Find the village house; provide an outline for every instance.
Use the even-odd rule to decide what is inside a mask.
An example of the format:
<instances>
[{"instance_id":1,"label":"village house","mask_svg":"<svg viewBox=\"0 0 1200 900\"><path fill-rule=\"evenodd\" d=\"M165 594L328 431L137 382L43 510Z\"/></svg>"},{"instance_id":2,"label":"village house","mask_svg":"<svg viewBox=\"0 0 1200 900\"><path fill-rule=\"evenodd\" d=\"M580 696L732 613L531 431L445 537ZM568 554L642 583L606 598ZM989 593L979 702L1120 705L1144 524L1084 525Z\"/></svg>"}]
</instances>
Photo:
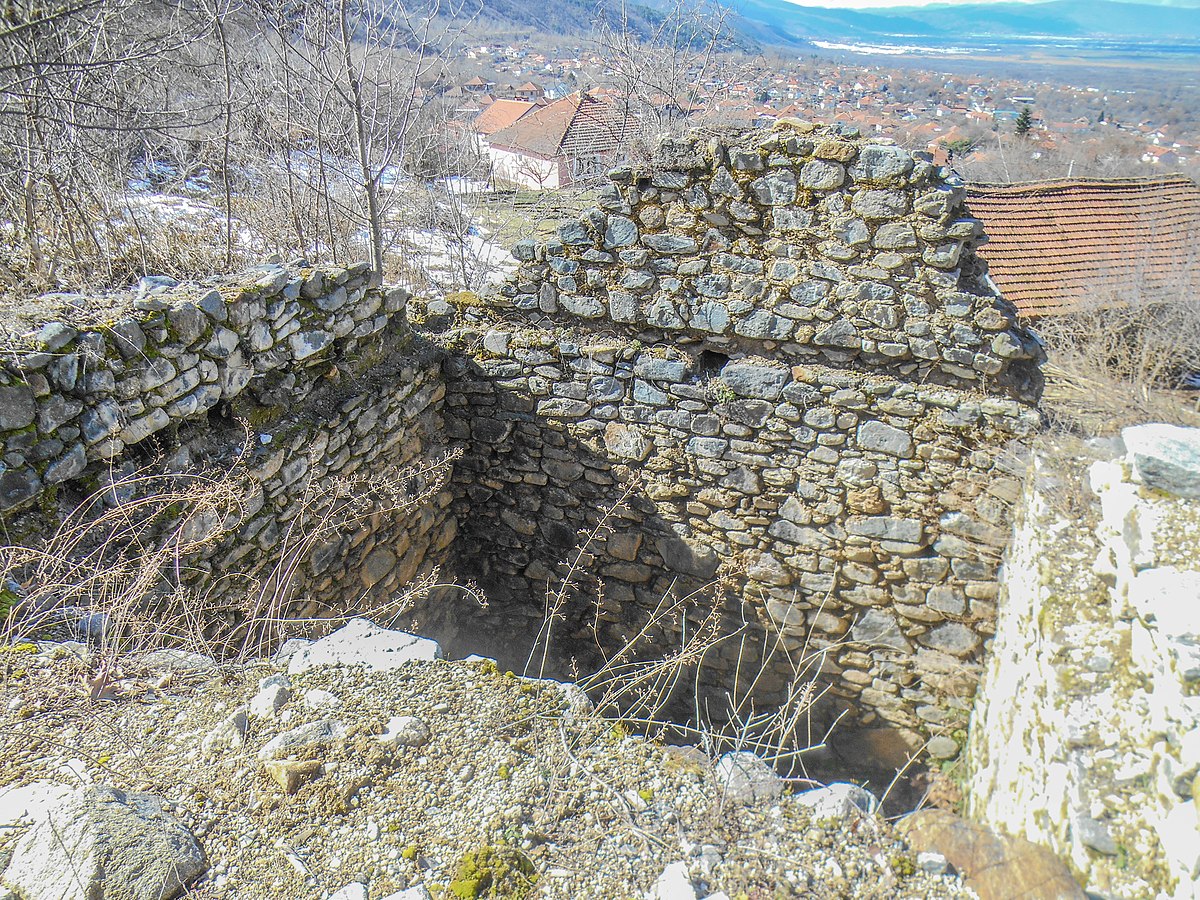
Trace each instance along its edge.
<instances>
[{"instance_id":1,"label":"village house","mask_svg":"<svg viewBox=\"0 0 1200 900\"><path fill-rule=\"evenodd\" d=\"M487 150L495 180L533 189L559 188L600 174L616 162L626 130L625 117L617 106L583 90L518 117L509 125L493 132L487 138Z\"/></svg>"}]
</instances>

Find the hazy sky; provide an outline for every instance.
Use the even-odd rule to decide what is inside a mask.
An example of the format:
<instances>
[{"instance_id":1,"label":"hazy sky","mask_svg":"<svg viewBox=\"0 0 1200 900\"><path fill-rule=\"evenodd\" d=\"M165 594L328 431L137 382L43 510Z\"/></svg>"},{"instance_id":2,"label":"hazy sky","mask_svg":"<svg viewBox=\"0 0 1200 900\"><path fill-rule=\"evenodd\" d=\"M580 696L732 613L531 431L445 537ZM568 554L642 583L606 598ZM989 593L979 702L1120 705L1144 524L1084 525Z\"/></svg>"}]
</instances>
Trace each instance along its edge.
<instances>
[{"instance_id":1,"label":"hazy sky","mask_svg":"<svg viewBox=\"0 0 1200 900\"><path fill-rule=\"evenodd\" d=\"M795 5L834 8L874 9L900 6L959 5L966 3L1022 2L1027 3L1045 2L1045 0L960 0L956 2L952 0L787 0ZM1200 0L1135 0L1155 5L1196 8L1200 7Z\"/></svg>"}]
</instances>

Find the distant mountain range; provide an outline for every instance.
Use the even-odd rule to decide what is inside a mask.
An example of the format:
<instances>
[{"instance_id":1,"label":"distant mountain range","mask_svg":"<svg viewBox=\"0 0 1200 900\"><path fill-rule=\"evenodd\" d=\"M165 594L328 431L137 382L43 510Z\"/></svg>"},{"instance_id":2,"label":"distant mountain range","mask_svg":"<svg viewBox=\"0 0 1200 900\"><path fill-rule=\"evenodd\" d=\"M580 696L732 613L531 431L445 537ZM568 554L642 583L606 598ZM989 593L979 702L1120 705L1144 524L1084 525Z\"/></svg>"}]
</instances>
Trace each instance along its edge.
<instances>
[{"instance_id":1,"label":"distant mountain range","mask_svg":"<svg viewBox=\"0 0 1200 900\"><path fill-rule=\"evenodd\" d=\"M1118 2L1111 0L1053 0L1043 3L963 3L918 7L896 7L869 10L841 9L801 6L782 0L730 0L730 7L739 15L743 32L765 43L792 43L817 40L838 41L936 40L943 43L961 38L1018 38L1035 36L1066 40L1092 38L1196 41L1200 36L1200 9L1150 3Z\"/></svg>"},{"instance_id":2,"label":"distant mountain range","mask_svg":"<svg viewBox=\"0 0 1200 900\"><path fill-rule=\"evenodd\" d=\"M731 10L728 48L752 49L755 45L805 45L813 42L908 43L927 41L939 46L992 40L1018 45L1028 38L1086 42L1091 39L1129 41L1167 41L1200 44L1200 8L1169 5L1161 0L1118 2L1111 0L1052 0L1048 2L952 3L919 7L903 6L866 10L801 6L786 0L715 0ZM454 7L456 17L471 18L480 24L559 34L587 34L603 19L619 30L623 26L642 38L651 34L667 13L671 0L502 0L463 0Z\"/></svg>"}]
</instances>

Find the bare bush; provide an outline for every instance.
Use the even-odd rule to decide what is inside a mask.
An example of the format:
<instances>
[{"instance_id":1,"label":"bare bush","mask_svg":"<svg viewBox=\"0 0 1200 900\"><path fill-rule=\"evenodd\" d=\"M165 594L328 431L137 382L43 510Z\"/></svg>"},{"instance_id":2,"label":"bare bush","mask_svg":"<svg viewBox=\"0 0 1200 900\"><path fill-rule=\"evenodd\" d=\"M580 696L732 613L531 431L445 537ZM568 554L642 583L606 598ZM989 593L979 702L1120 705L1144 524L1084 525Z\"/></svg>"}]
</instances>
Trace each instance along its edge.
<instances>
[{"instance_id":1,"label":"bare bush","mask_svg":"<svg viewBox=\"0 0 1200 900\"><path fill-rule=\"evenodd\" d=\"M1054 423L1062 429L1093 435L1116 431L1125 426L1150 421L1162 421L1190 425L1200 425L1200 414L1191 379L1200 369L1200 310L1190 297L1172 302L1144 301L1126 291L1119 301L1099 290L1090 302L1062 314L1040 318L1035 327L1047 347L1046 384L1042 405Z\"/></svg>"},{"instance_id":2,"label":"bare bush","mask_svg":"<svg viewBox=\"0 0 1200 900\"><path fill-rule=\"evenodd\" d=\"M302 635L318 625L350 615L365 615L392 623L435 585L436 573L379 602L347 595L328 602L320 617L297 617L296 601L303 591L303 567L315 549L346 532L388 518L403 521L443 488L455 455L449 454L385 475L309 478L295 498L277 542L257 571L212 572L208 551L235 539L251 509L258 488L240 460L220 471L177 473L163 472L161 463L109 481L70 510L50 536L34 543L0 545L0 585L6 585L6 603L0 609L0 644L45 632L61 635L83 622L82 634L95 644L97 672L117 666L121 658L159 648L179 648L241 659L267 654L286 637Z\"/></svg>"}]
</instances>

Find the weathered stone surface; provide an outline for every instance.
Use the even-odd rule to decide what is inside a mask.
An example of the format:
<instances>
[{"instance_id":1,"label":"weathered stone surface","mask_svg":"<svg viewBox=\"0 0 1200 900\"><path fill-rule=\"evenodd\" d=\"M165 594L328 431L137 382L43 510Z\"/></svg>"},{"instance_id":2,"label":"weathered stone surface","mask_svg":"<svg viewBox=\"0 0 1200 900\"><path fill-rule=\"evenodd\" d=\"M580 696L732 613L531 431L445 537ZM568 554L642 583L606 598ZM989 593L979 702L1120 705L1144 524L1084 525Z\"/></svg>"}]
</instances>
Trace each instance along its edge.
<instances>
[{"instance_id":1,"label":"weathered stone surface","mask_svg":"<svg viewBox=\"0 0 1200 900\"><path fill-rule=\"evenodd\" d=\"M339 722L322 719L294 728L275 735L260 748L257 755L260 761L266 762L287 757L314 748L324 748L343 739L345 735L345 729Z\"/></svg>"},{"instance_id":2,"label":"weathered stone surface","mask_svg":"<svg viewBox=\"0 0 1200 900\"><path fill-rule=\"evenodd\" d=\"M940 852L964 879L965 883L984 900L1007 900L1014 897L1037 897L1049 900L1083 900L1086 896L1065 865L1047 849L1019 838L1001 836L942 810L926 809L908 816L898 823L898 828L915 852Z\"/></svg>"},{"instance_id":3,"label":"weathered stone surface","mask_svg":"<svg viewBox=\"0 0 1200 900\"><path fill-rule=\"evenodd\" d=\"M793 202L796 198L796 177L789 169L778 172L774 172L754 181L750 185L750 189L756 200L761 203L770 206L782 206Z\"/></svg>"},{"instance_id":4,"label":"weathered stone surface","mask_svg":"<svg viewBox=\"0 0 1200 900\"><path fill-rule=\"evenodd\" d=\"M891 146L869 145L860 149L857 159L850 168L850 173L855 181L882 187L899 187L904 185L909 174L913 171L914 163L912 155L901 147Z\"/></svg>"},{"instance_id":5,"label":"weathered stone surface","mask_svg":"<svg viewBox=\"0 0 1200 900\"><path fill-rule=\"evenodd\" d=\"M1200 498L1200 429L1162 424L1150 424L1124 428L1122 438L1135 475L1145 484L1183 497Z\"/></svg>"},{"instance_id":6,"label":"weathered stone surface","mask_svg":"<svg viewBox=\"0 0 1200 900\"><path fill-rule=\"evenodd\" d=\"M867 190L856 195L852 202L852 208L855 213L868 220L880 220L900 217L909 211L909 199L907 193L891 190Z\"/></svg>"},{"instance_id":7,"label":"weathered stone surface","mask_svg":"<svg viewBox=\"0 0 1200 900\"><path fill-rule=\"evenodd\" d=\"M612 249L633 246L638 242L639 232L636 224L630 219L623 216L611 215L608 219L604 242L606 249Z\"/></svg>"},{"instance_id":8,"label":"weathered stone surface","mask_svg":"<svg viewBox=\"0 0 1200 900\"><path fill-rule=\"evenodd\" d=\"M749 803L773 800L782 794L784 785L782 780L769 765L753 753L745 751L725 753L714 766L713 775L720 799L727 801Z\"/></svg>"},{"instance_id":9,"label":"weathered stone surface","mask_svg":"<svg viewBox=\"0 0 1200 900\"><path fill-rule=\"evenodd\" d=\"M93 900L104 896L132 900L170 900L207 867L204 853L188 829L163 810L163 801L151 795L101 787L80 788L63 800L19 840L2 881L28 900Z\"/></svg>"},{"instance_id":10,"label":"weathered stone surface","mask_svg":"<svg viewBox=\"0 0 1200 900\"><path fill-rule=\"evenodd\" d=\"M604 434L604 441L606 449L613 455L619 458L632 460L640 462L647 458L653 448L653 444L638 430L632 427L613 422L606 427Z\"/></svg>"},{"instance_id":11,"label":"weathered stone surface","mask_svg":"<svg viewBox=\"0 0 1200 900\"><path fill-rule=\"evenodd\" d=\"M288 674L297 674L316 667L329 665L360 666L372 671L388 671L412 662L426 661L441 658L441 649L435 641L402 632L384 629L365 619L355 618L342 628L304 648L291 657L288 666Z\"/></svg>"},{"instance_id":12,"label":"weathered stone surface","mask_svg":"<svg viewBox=\"0 0 1200 900\"><path fill-rule=\"evenodd\" d=\"M851 533L880 540L897 541L916 544L922 541L924 534L924 526L921 520L880 516L879 517L851 518L846 521L846 529Z\"/></svg>"},{"instance_id":13,"label":"weathered stone surface","mask_svg":"<svg viewBox=\"0 0 1200 900\"><path fill-rule=\"evenodd\" d=\"M834 783L823 787L795 794L793 799L810 810L813 818L817 820L833 819L838 820L845 820L874 815L879 805L877 798L867 790L857 785L846 783Z\"/></svg>"},{"instance_id":14,"label":"weathered stone surface","mask_svg":"<svg viewBox=\"0 0 1200 900\"><path fill-rule=\"evenodd\" d=\"M910 458L913 454L914 443L911 435L907 432L877 420L869 420L860 426L857 433L857 439L860 447L865 450L871 450L902 458Z\"/></svg>"},{"instance_id":15,"label":"weathered stone surface","mask_svg":"<svg viewBox=\"0 0 1200 900\"><path fill-rule=\"evenodd\" d=\"M739 396L767 400L776 400L780 397L784 385L789 377L787 370L781 367L763 363L740 361L727 364L721 371L720 377L725 386Z\"/></svg>"},{"instance_id":16,"label":"weathered stone surface","mask_svg":"<svg viewBox=\"0 0 1200 900\"><path fill-rule=\"evenodd\" d=\"M840 187L845 180L846 174L844 167L834 162L814 159L804 164L800 173L800 183L805 188L815 190L830 190Z\"/></svg>"},{"instance_id":17,"label":"weathered stone surface","mask_svg":"<svg viewBox=\"0 0 1200 900\"><path fill-rule=\"evenodd\" d=\"M904 636L899 628L894 615L886 611L878 609L871 609L864 613L852 627L851 634L853 640L872 646L881 646L906 651L911 650L912 645Z\"/></svg>"},{"instance_id":18,"label":"weathered stone surface","mask_svg":"<svg viewBox=\"0 0 1200 900\"><path fill-rule=\"evenodd\" d=\"M0 431L13 431L25 428L32 424L37 413L37 405L32 392L27 385L16 385L0 386Z\"/></svg>"}]
</instances>

